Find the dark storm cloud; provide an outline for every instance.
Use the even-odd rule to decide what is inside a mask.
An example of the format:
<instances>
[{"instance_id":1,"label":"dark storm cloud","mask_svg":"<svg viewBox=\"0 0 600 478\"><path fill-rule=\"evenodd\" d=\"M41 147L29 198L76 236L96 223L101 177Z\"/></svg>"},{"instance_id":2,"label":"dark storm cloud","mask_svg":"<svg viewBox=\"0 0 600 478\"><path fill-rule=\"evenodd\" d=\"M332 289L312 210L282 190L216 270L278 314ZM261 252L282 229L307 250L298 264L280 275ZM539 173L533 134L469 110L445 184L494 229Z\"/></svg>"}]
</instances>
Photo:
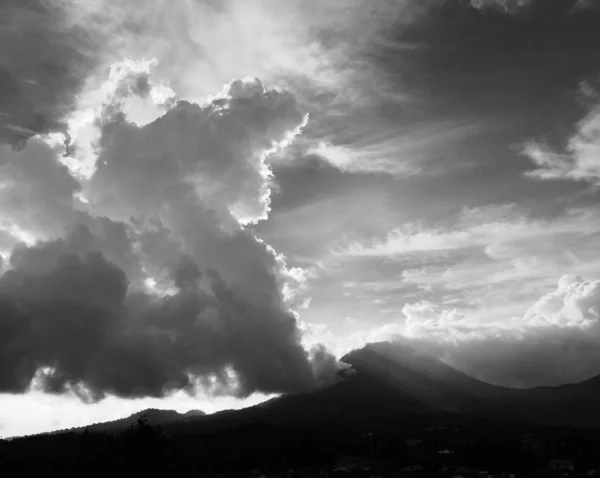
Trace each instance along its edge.
<instances>
[{"instance_id":1,"label":"dark storm cloud","mask_svg":"<svg viewBox=\"0 0 600 478\"><path fill-rule=\"evenodd\" d=\"M191 259L185 257L172 271L177 290L172 296L156 297L129 290L126 273L94 248L94 238L87 227L81 226L66 238L29 247L19 246L10 257L10 269L0 279L0 301L3 313L0 317L0 392L24 392L35 378L45 390L55 392L75 391L88 399L99 399L107 393L128 397L152 396L160 397L174 390L194 388L194 376L216 375L234 393L243 396L256 391L271 392L290 392L309 389L313 384L313 373L306 351L301 347L294 317L274 304L252 305L221 279L216 271L201 272ZM322 351L318 354L320 371L329 364ZM210 286L205 292L197 286L204 274ZM225 371L230 366L236 373L236 381L230 381Z\"/></svg>"},{"instance_id":2,"label":"dark storm cloud","mask_svg":"<svg viewBox=\"0 0 600 478\"><path fill-rule=\"evenodd\" d=\"M32 135L65 129L65 117L73 108L77 95L95 64L95 46L90 31L73 24L69 20L65 2L51 2L40 0L1 0L0 5L0 141L21 148Z\"/></svg>"}]
</instances>

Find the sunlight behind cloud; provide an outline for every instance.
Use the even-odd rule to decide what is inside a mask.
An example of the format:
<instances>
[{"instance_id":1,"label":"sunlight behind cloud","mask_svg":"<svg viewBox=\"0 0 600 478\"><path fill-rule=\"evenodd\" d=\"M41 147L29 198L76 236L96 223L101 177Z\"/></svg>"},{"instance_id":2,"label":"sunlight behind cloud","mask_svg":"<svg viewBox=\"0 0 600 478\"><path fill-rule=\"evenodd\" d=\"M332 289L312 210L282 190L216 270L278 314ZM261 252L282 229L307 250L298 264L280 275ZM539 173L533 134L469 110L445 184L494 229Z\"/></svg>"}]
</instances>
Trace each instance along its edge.
<instances>
[{"instance_id":1,"label":"sunlight behind cloud","mask_svg":"<svg viewBox=\"0 0 600 478\"><path fill-rule=\"evenodd\" d=\"M600 36L598 11L582 0L558 0L554 3L531 0L57 0L0 1L0 394L0 408L25 419L2 418L3 434L45 430L116 418L149 406L212 411L282 394L303 396L340 380L341 356L370 342L391 340L428 348L437 358L484 381L511 386L552 385L591 377L600 365L600 214L598 210L600 114L595 83ZM582 115L573 95L587 108Z\"/></svg>"}]
</instances>

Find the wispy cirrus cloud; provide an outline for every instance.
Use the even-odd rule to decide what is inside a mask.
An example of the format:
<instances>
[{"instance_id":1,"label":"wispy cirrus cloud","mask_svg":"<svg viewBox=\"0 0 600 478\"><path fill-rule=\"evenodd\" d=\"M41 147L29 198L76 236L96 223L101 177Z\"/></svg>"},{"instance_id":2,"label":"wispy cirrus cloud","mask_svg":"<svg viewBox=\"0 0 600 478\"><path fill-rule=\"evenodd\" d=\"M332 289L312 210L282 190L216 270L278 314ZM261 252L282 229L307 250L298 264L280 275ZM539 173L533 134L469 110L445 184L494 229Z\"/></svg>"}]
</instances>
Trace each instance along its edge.
<instances>
[{"instance_id":1,"label":"wispy cirrus cloud","mask_svg":"<svg viewBox=\"0 0 600 478\"><path fill-rule=\"evenodd\" d=\"M584 236L598 231L600 217L591 209L572 209L565 217L553 219L530 219L526 214L513 204L498 206L464 209L452 225L443 225L439 227L428 227L418 223L406 224L389 232L384 239L374 240L370 243L358 242L351 242L338 250L334 250L334 255L364 257L396 257L418 253L442 253L456 251L467 248L483 250L491 256L498 256L504 253L506 246L541 240L545 237L566 234L578 234Z\"/></svg>"},{"instance_id":2,"label":"wispy cirrus cloud","mask_svg":"<svg viewBox=\"0 0 600 478\"><path fill-rule=\"evenodd\" d=\"M351 173L387 173L395 176L428 175L444 174L449 167L441 158L439 152L441 146L450 149L454 148L461 142L482 132L488 126L482 121L471 121L467 122L455 121L429 123L420 127L402 128L385 125L376 128L362 125L355 131L346 132L346 136L353 138L337 144L333 141L321 140L315 145L308 146L307 154L315 154L341 171ZM455 170L462 167L467 168L472 165L467 162L463 164L454 161L451 167Z\"/></svg>"},{"instance_id":3,"label":"wispy cirrus cloud","mask_svg":"<svg viewBox=\"0 0 600 478\"><path fill-rule=\"evenodd\" d=\"M367 244L354 242L335 252L331 260L339 267L348 268L348 263L363 271L362 278L351 279L355 293L360 290L365 299L397 307L402 301L402 296L415 295L418 290L421 296L441 303L456 303L468 310L485 308L488 321L508 313L518 313L556 277L566 271L585 276L593 276L598 265L600 229L600 217L594 209L576 209L554 218L532 218L513 205L463 210L455 225L438 228L429 228L413 224L392 232L385 240ZM382 269L380 264L385 264L385 273L367 275L365 271Z\"/></svg>"}]
</instances>

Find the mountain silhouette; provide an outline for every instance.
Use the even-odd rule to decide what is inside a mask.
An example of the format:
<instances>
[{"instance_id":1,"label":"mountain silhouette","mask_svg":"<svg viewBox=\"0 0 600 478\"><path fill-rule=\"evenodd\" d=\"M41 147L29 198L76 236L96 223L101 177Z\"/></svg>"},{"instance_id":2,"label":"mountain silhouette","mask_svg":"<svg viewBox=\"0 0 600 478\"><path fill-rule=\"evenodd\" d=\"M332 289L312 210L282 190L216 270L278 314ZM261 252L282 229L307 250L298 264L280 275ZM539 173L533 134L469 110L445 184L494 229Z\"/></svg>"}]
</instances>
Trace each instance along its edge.
<instances>
[{"instance_id":1,"label":"mountain silhouette","mask_svg":"<svg viewBox=\"0 0 600 478\"><path fill-rule=\"evenodd\" d=\"M406 417L465 416L533 422L544 425L566 425L592 427L600 427L600 376L580 383L553 387L540 387L528 389L516 389L497 386L483 382L453 368L423 351L407 345L386 342L370 344L361 349L350 352L340 360L351 367L340 371L338 383L312 392L280 396L257 405L240 410L228 410L208 415L201 420L174 424L173 431L192 433L199 428L209 430L259 423L277 426L294 426L311 423L354 422L366 422Z\"/></svg>"},{"instance_id":2,"label":"mountain silhouette","mask_svg":"<svg viewBox=\"0 0 600 478\"><path fill-rule=\"evenodd\" d=\"M310 392L280 396L254 406L239 410L227 410L208 415L196 410L181 414L173 410L148 409L119 420L87 426L90 431L117 432L131 427L141 414L145 414L150 425L161 425L168 433L194 433L198 430L215 430L260 423L281 426L292 426L309 423L352 422L392 419L403 417L419 417L436 416L440 414L526 421L546 425L562 425L600 427L600 376L580 383L551 387L539 387L528 389L517 389L502 387L483 382L453 368L424 351L404 343L381 342L369 344L342 357L341 361L350 367L339 371L339 380L333 385Z\"/></svg>"}]
</instances>

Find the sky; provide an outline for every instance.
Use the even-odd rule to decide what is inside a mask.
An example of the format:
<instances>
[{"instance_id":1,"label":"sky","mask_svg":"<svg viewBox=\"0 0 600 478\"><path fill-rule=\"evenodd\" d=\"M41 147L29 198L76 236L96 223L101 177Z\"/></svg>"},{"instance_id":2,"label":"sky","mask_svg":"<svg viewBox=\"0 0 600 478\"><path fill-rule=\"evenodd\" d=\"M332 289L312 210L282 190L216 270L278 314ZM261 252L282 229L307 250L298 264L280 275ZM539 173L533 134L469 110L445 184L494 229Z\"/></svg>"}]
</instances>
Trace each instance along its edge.
<instances>
[{"instance_id":1,"label":"sky","mask_svg":"<svg viewBox=\"0 0 600 478\"><path fill-rule=\"evenodd\" d=\"M29 0L0 0L0 436L21 435L115 419L149 407L210 412L251 405L278 394L313 390L334 381L343 354L368 342L390 340L422 347L452 366L488 383L519 388L581 381L600 374L600 2L593 0L285 0L130 0Z\"/></svg>"}]
</instances>

